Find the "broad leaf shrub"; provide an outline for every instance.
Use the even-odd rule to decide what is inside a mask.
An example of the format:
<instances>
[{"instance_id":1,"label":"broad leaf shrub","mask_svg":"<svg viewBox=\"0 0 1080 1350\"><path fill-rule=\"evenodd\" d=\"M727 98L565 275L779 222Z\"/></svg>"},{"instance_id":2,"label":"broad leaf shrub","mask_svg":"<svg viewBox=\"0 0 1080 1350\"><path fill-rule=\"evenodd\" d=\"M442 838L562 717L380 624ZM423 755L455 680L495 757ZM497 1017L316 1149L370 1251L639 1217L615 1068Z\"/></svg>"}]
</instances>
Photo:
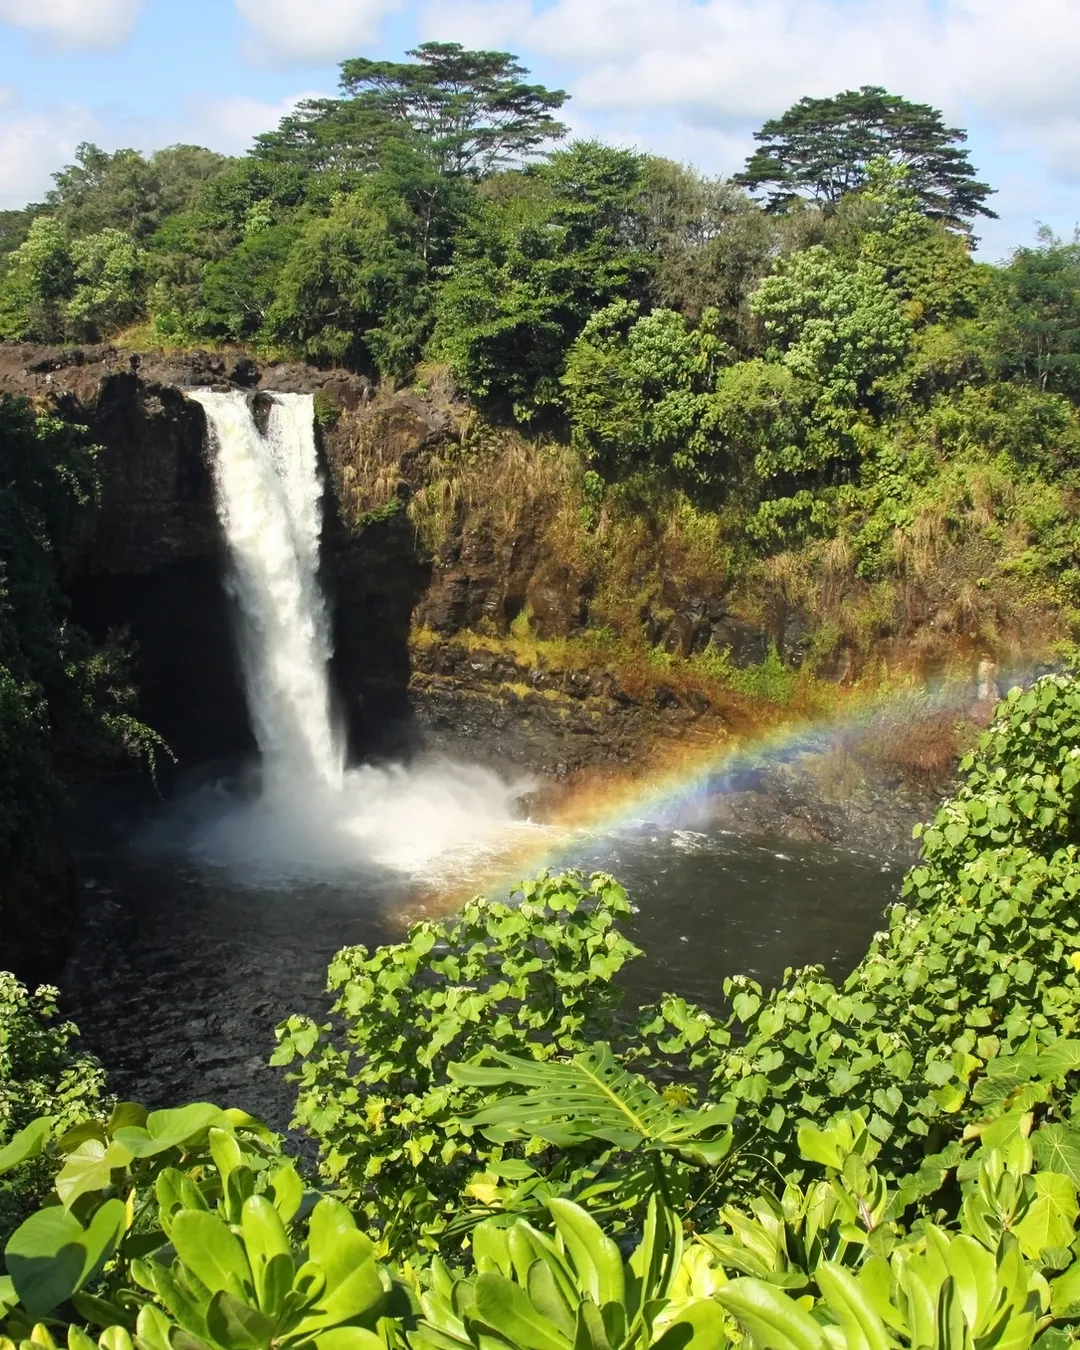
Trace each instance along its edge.
<instances>
[{"instance_id":1,"label":"broad leaf shrub","mask_svg":"<svg viewBox=\"0 0 1080 1350\"><path fill-rule=\"evenodd\" d=\"M538 1174L518 1149L512 1158L501 1144L490 1145L456 1117L474 1100L470 1088L449 1078L449 1065L488 1050L515 1052L539 1059L579 1051L610 1035L621 996L612 979L637 950L615 925L630 909L623 888L607 875L585 880L568 875L525 881L513 905L474 899L449 923L418 923L404 942L369 952L361 946L342 950L329 968L329 988L337 995L330 1022L322 1025L294 1015L279 1026L274 1064L292 1066L299 1085L295 1123L320 1143L323 1175L359 1208L387 1252L429 1243L454 1214L471 1175L476 1200L482 1202L508 1183L511 1191L535 1187Z\"/></svg>"},{"instance_id":2,"label":"broad leaf shrub","mask_svg":"<svg viewBox=\"0 0 1080 1350\"><path fill-rule=\"evenodd\" d=\"M76 1026L62 1017L57 1008L58 991L45 985L32 993L8 972L0 971L0 1158L7 1142L42 1116L49 1120L52 1133L60 1134L100 1109L105 1089L105 1072L95 1058L78 1047ZM41 1166L22 1168L17 1176L0 1177L0 1241L8 1235L28 1205L35 1203L50 1188L51 1174Z\"/></svg>"},{"instance_id":3,"label":"broad leaf shrub","mask_svg":"<svg viewBox=\"0 0 1080 1350\"><path fill-rule=\"evenodd\" d=\"M977 1090L996 1058L1052 1046L1080 1026L1080 863L1077 856L1076 798L1080 771L1080 687L1072 677L1054 676L1010 693L976 750L961 763L967 781L923 833L922 858L904 882L903 901L891 909L887 931L877 935L861 965L839 986L813 968L793 974L770 996L746 978L727 982L734 1014L724 1025L698 1015L696 1061L703 1070L711 1069L710 1097L732 1102L759 1155L786 1175L801 1170L793 1123L859 1109L880 1150L877 1166L890 1178L900 1178L949 1140L962 1136L982 1115ZM677 1032L666 1042L671 1049L694 1038Z\"/></svg>"},{"instance_id":4,"label":"broad leaf shrub","mask_svg":"<svg viewBox=\"0 0 1080 1350\"><path fill-rule=\"evenodd\" d=\"M651 1198L638 1240L621 1249L583 1207L551 1196L536 1223L512 1214L476 1226L464 1260L388 1266L339 1199L310 1190L273 1135L248 1117L203 1103L150 1115L125 1102L107 1123L75 1129L53 1146L63 1161L52 1203L31 1215L7 1243L0 1285L0 1350L163 1350L270 1350L274 1347L355 1350L720 1350L731 1344L763 1350L938 1350L1066 1349L1080 1326L1080 1263L1077 1259L1075 1149L1049 1124L992 1143L986 1136L969 1142L922 1192L934 1205L933 1219L909 1223L912 1194L891 1186L872 1165L875 1142L858 1112L821 1130L807 1123L797 1131L801 1157L819 1176L805 1185L764 1186L749 1206L726 1205L714 1232L693 1234L658 1196ZM1039 1065L1010 1060L989 1114L1001 1121L1008 1097L1038 1084ZM42 1147L43 1132L31 1125L0 1157L0 1171L17 1168ZM1050 1074L1080 1062L1080 1042L1061 1042ZM541 1077L560 1066L537 1061Z\"/></svg>"},{"instance_id":5,"label":"broad leaf shrub","mask_svg":"<svg viewBox=\"0 0 1080 1350\"><path fill-rule=\"evenodd\" d=\"M330 977L339 994L336 1024L284 1023L279 1038L300 1063L300 1114L320 1108L325 1177L313 1186L259 1122L203 1103L155 1114L126 1103L57 1135L49 1116L31 1122L0 1149L0 1176L41 1165L55 1180L51 1196L6 1241L0 1305L0 1350L92 1350L300 1350L648 1350L754 1350L1063 1350L1080 1336L1080 1056L1074 820L1080 693L1072 679L1054 676L1009 697L965 768L968 781L924 833L923 856L864 963L839 987L812 970L794 974L770 997L744 979L728 983L733 1012L725 1023L671 997L630 1026L615 1019L618 997L609 982L634 951L614 926L627 901L611 878L540 877L514 907L472 902L456 923L420 925L395 949L343 952Z\"/></svg>"},{"instance_id":6,"label":"broad leaf shrub","mask_svg":"<svg viewBox=\"0 0 1080 1350\"><path fill-rule=\"evenodd\" d=\"M363 1207L372 1233L389 1253L460 1237L464 1194L474 1211L535 1205L550 1194L584 1195L634 1226L650 1193L649 1169L611 1149L573 1147L540 1128L483 1132L483 1105L500 1095L490 1075L485 1095L475 1074L449 1068L490 1052L543 1062L556 1055L579 1056L596 1040L612 1041L614 1063L643 1072L671 1095L718 1112L709 1147L724 1141L725 1155L710 1168L683 1156L666 1160L667 1197L697 1226L706 1225L727 1192L756 1192L764 1167L796 1180L804 1171L795 1125L857 1110L864 1115L882 1176L897 1183L982 1119L981 1084L995 1061L1072 1037L1080 1019L1080 875L1073 838L1080 697L1075 680L1061 675L1010 695L964 768L966 783L924 832L922 857L862 964L840 985L813 968L791 974L771 996L744 977L727 982L730 1016L720 1020L672 995L631 1022L614 1020L619 995L610 982L635 951L613 927L627 903L611 879L545 878L528 884L517 907L473 902L455 924L416 927L406 943L374 953L344 951L331 969L337 1021L322 1027L296 1017L281 1026L278 1063L301 1059L296 1123L319 1140L323 1175ZM1068 1088L1064 1079L1048 1092L1055 1103Z\"/></svg>"}]
</instances>

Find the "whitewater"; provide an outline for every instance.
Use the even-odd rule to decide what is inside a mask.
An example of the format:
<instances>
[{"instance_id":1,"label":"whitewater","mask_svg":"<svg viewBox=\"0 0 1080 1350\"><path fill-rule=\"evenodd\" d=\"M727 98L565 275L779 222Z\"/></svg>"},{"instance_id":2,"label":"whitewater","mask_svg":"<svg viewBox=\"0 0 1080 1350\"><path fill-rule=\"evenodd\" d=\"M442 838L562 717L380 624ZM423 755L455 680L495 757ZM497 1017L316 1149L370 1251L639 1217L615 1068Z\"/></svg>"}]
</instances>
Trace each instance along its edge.
<instances>
[{"instance_id":1,"label":"whitewater","mask_svg":"<svg viewBox=\"0 0 1080 1350\"><path fill-rule=\"evenodd\" d=\"M225 586L233 602L237 643L248 708L261 758L241 774L201 784L144 833L143 845L153 849L181 847L196 862L224 868L253 884L388 873L444 882L501 850L530 826L521 819L520 798L534 786L529 780L507 781L486 768L439 759L403 764L347 766L344 729L335 713L330 678L332 647L330 614L319 576L323 496L311 395L260 394L258 418L253 394L197 390L191 395L205 410L213 460L218 513L228 552Z\"/></svg>"}]
</instances>

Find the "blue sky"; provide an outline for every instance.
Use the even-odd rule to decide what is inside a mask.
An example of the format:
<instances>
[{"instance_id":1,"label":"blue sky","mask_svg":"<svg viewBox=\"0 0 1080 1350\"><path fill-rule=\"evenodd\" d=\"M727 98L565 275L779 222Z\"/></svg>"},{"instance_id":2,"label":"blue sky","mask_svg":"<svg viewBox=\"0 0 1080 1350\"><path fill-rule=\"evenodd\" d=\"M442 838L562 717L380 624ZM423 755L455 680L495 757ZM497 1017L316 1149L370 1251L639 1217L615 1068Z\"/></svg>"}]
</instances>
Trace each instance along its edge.
<instances>
[{"instance_id":1,"label":"blue sky","mask_svg":"<svg viewBox=\"0 0 1080 1350\"><path fill-rule=\"evenodd\" d=\"M80 140L148 150L183 139L238 153L304 94L334 91L337 61L356 54L398 56L417 41L433 38L516 51L542 82L570 90L569 118L577 134L598 134L729 174L741 166L755 128L805 93L820 95L871 82L942 108L951 122L968 127L973 164L999 190L993 204L1003 219L979 224L983 256L995 258L1034 238L1037 221L1069 235L1080 220L1080 3L1064 0L185 0L0 0L0 208L40 197L53 170L68 160Z\"/></svg>"}]
</instances>

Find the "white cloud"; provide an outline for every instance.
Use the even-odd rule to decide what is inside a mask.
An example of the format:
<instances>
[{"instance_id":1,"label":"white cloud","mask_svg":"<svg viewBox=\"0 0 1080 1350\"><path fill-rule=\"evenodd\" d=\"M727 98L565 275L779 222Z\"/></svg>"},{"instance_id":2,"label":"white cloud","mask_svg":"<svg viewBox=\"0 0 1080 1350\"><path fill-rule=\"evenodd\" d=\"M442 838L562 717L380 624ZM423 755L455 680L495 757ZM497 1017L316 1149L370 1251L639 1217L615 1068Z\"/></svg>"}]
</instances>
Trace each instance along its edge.
<instances>
[{"instance_id":1,"label":"white cloud","mask_svg":"<svg viewBox=\"0 0 1080 1350\"><path fill-rule=\"evenodd\" d=\"M30 201L40 200L51 185L51 172L72 161L76 147L81 141L93 139L100 129L97 120L86 108L73 106L24 116L0 115L0 209L20 208Z\"/></svg>"},{"instance_id":2,"label":"white cloud","mask_svg":"<svg viewBox=\"0 0 1080 1350\"><path fill-rule=\"evenodd\" d=\"M129 37L142 6L142 0L0 0L0 22L45 36L61 47L109 48L121 44Z\"/></svg>"},{"instance_id":3,"label":"white cloud","mask_svg":"<svg viewBox=\"0 0 1080 1350\"><path fill-rule=\"evenodd\" d=\"M319 97L318 91L307 91L273 104L242 96L191 101L178 116L136 119L99 115L84 107L73 105L29 113L17 112L18 92L11 86L0 86L0 209L17 208L41 198L52 185L51 173L72 161L79 142L90 140L109 150L131 145L147 154L170 143L202 144L226 154L238 154L248 150L256 134L274 127L302 98Z\"/></svg>"},{"instance_id":4,"label":"white cloud","mask_svg":"<svg viewBox=\"0 0 1080 1350\"><path fill-rule=\"evenodd\" d=\"M274 128L302 99L322 97L318 91L307 91L273 104L242 95L189 103L186 115L175 123L158 124L149 135L145 133L141 138L149 147L156 148L165 143L199 143L226 154L239 154L249 149L255 135Z\"/></svg>"},{"instance_id":5,"label":"white cloud","mask_svg":"<svg viewBox=\"0 0 1080 1350\"><path fill-rule=\"evenodd\" d=\"M1041 146L1051 173L1080 177L1080 6L1070 0L898 0L665 0L556 0L540 9L528 0L429 0L421 19L422 35L482 45L497 45L555 61L579 106L594 116L635 117L644 125L662 111L688 127L747 131L805 94L821 96L864 84L881 84L907 97L931 102L962 125L973 116L1004 141L1022 134L1027 146ZM694 145L688 134L685 153L692 156Z\"/></svg>"},{"instance_id":6,"label":"white cloud","mask_svg":"<svg viewBox=\"0 0 1080 1350\"><path fill-rule=\"evenodd\" d=\"M257 62L276 65L319 64L360 54L362 48L376 41L382 19L401 7L402 0L235 0L238 11L251 32L245 47L245 55Z\"/></svg>"}]
</instances>

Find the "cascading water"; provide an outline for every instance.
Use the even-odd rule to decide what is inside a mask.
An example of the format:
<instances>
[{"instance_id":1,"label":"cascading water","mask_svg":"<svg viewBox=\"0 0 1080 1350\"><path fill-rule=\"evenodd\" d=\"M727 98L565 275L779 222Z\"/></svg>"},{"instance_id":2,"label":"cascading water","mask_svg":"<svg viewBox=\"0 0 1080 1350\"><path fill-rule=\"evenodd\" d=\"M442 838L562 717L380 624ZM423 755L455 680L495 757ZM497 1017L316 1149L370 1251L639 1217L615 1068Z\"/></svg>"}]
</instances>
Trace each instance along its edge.
<instances>
[{"instance_id":1,"label":"cascading water","mask_svg":"<svg viewBox=\"0 0 1080 1350\"><path fill-rule=\"evenodd\" d=\"M143 837L148 848L181 846L199 861L225 867L258 883L376 872L435 879L440 873L459 871L484 850L522 827L515 804L530 783L508 784L487 769L442 760L412 765L345 767L344 740L333 720L328 666L332 652L329 617L319 581L322 489L314 431L314 403L309 395L269 394L264 427L260 429L250 394L197 391L192 395L205 409L214 461L218 511L229 553L225 583L236 605L238 642L249 709L261 756L257 785L218 781L191 795Z\"/></svg>"},{"instance_id":2,"label":"cascading water","mask_svg":"<svg viewBox=\"0 0 1080 1350\"><path fill-rule=\"evenodd\" d=\"M249 707L267 782L312 778L333 787L341 787L345 758L331 722L328 671L331 648L326 604L318 581L321 501L312 398L302 394L271 395L266 431L260 432L245 394L196 391L193 396L206 410L214 457L220 515L230 555L226 585L237 604L239 644Z\"/></svg>"}]
</instances>

